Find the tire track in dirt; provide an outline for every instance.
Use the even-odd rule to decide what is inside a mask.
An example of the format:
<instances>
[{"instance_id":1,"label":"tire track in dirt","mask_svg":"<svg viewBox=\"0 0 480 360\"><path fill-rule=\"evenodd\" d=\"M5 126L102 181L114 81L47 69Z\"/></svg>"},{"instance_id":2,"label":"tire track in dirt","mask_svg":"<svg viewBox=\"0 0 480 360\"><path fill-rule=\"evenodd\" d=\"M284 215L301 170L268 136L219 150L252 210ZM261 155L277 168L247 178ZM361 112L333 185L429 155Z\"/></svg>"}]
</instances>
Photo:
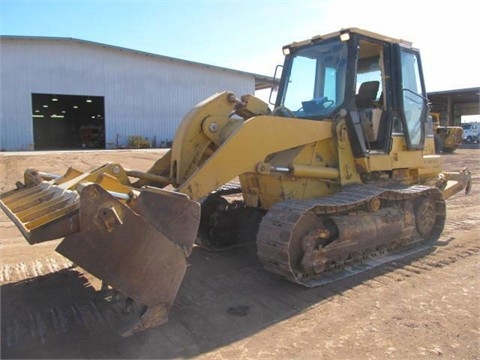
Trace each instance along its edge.
<instances>
[{"instance_id":1,"label":"tire track in dirt","mask_svg":"<svg viewBox=\"0 0 480 360\"><path fill-rule=\"evenodd\" d=\"M52 351L58 351L65 348L78 346L78 341L82 339L93 341L97 338L120 337L116 331L113 321L121 317L117 307L110 305L111 298L106 299L105 293L97 292L86 277L76 269L68 268L40 276L9 283L2 285L2 302L1 345L3 356L9 357L38 358L38 352L47 352L49 358L54 358ZM35 263L29 271L35 271ZM15 265L9 268L23 268ZM20 272L23 278L26 272ZM10 316L4 316L7 312Z\"/></svg>"},{"instance_id":2,"label":"tire track in dirt","mask_svg":"<svg viewBox=\"0 0 480 360\"><path fill-rule=\"evenodd\" d=\"M57 257L59 258L45 258L37 259L29 263L22 262L14 264L2 264L0 272L0 285L12 282L15 282L29 279L57 272L72 267L72 262L64 258Z\"/></svg>"},{"instance_id":3,"label":"tire track in dirt","mask_svg":"<svg viewBox=\"0 0 480 360\"><path fill-rule=\"evenodd\" d=\"M93 301L76 303L64 308L59 308L53 307L45 311L30 312L21 316L8 319L4 329L2 329L2 340L5 339L5 344L1 345L10 348L17 346L24 346L27 342L29 346L42 345L46 345L59 336L63 336L68 333L75 333L82 330L98 328L99 322L103 323L107 320Z\"/></svg>"},{"instance_id":4,"label":"tire track in dirt","mask_svg":"<svg viewBox=\"0 0 480 360\"><path fill-rule=\"evenodd\" d=\"M430 253L423 255L416 255L413 260L410 258L403 259L386 264L382 267L387 271L382 277L397 281L404 281L409 278L423 275L431 271L441 271L445 268L465 258L480 255L480 246L475 237L475 232L471 230L471 235L469 239L461 244L448 244L455 239L451 238L444 240L440 239Z\"/></svg>"},{"instance_id":5,"label":"tire track in dirt","mask_svg":"<svg viewBox=\"0 0 480 360\"><path fill-rule=\"evenodd\" d=\"M10 317L2 326L2 347L6 350L14 351L16 347L24 347L27 342L29 348L54 346L61 340L82 334L87 337L91 337L98 332L105 336L105 331L112 333L113 326L111 319L122 315L102 299L94 298L78 301L73 301L62 306L54 306L36 311L27 312L15 317ZM431 271L441 271L450 265L469 257L479 255L480 247L473 238L466 243L453 245L440 243L432 252L422 257L415 256L414 260L407 258L382 265L379 270L384 274L370 274L371 278L365 283L361 283L360 286L351 288L354 292L371 287L372 281L383 286L388 286L392 283L402 281L414 281L410 279L423 275ZM37 273L54 270L56 265L60 270L58 262L51 259L43 259L44 265L39 260L31 264L29 270L24 270L24 264L6 265L9 269L18 269L17 279L30 279L30 287L36 282L42 281L42 277L32 277ZM322 300L333 301L336 295L341 295L344 290L350 288L348 280L323 286L327 296ZM174 306L180 311L191 301L200 299L189 299L193 295L202 297L202 288L194 294L190 294ZM213 289L204 289L205 294L218 293L221 289L217 281L212 280L207 283L212 285ZM67 266L67 261L62 265ZM288 306L289 301L285 301Z\"/></svg>"}]
</instances>

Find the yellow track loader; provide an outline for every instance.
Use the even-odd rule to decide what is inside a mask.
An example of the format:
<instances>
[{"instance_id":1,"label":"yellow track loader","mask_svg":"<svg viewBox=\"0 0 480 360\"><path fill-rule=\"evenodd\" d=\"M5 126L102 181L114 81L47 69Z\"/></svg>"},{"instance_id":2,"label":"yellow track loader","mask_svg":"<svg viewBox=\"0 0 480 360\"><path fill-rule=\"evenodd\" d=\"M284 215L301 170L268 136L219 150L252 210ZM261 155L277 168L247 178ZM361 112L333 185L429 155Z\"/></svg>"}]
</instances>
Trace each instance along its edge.
<instances>
[{"instance_id":1,"label":"yellow track loader","mask_svg":"<svg viewBox=\"0 0 480 360\"><path fill-rule=\"evenodd\" d=\"M444 226L446 211L445 199L461 191L470 189L470 173L466 168L456 173L442 172L440 156L435 154L434 139L419 52L410 43L355 28L351 28L287 45L283 49L285 60L274 109L250 94L238 98L228 91L215 94L192 108L178 127L171 149L145 172L124 169L118 164L107 164L86 174L70 168L64 176L57 176L31 169L25 170L25 181L0 197L0 205L31 244L64 237L56 250L101 280L140 308L137 318L124 329L125 335L164 323L180 286L194 244L214 250L256 242L258 259L266 269L300 285L311 287L321 285L431 246L439 238Z\"/></svg>"},{"instance_id":2,"label":"yellow track loader","mask_svg":"<svg viewBox=\"0 0 480 360\"><path fill-rule=\"evenodd\" d=\"M449 153L453 152L462 144L463 136L463 128L460 126L442 126L440 120L441 114L437 112L431 112L430 115L432 118L436 153L444 152Z\"/></svg>"}]
</instances>

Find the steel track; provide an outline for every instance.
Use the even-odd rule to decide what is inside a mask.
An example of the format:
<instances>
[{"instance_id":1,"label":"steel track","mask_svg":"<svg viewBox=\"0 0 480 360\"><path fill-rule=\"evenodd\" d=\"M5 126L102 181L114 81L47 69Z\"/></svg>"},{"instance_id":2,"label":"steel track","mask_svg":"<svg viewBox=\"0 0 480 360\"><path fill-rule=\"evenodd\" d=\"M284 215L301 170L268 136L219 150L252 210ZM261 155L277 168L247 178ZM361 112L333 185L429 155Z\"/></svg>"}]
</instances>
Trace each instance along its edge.
<instances>
[{"instance_id":1,"label":"steel track","mask_svg":"<svg viewBox=\"0 0 480 360\"><path fill-rule=\"evenodd\" d=\"M288 200L277 204L271 208L262 220L257 238L257 251L259 259L267 270L280 275L293 282L309 287L314 287L330 283L368 270L389 262L413 255L431 247L441 234L445 221L446 214L444 201L440 191L435 188L419 185L406 188L387 188L365 185L354 185L345 187L342 192L322 198L307 200ZM376 197L382 200L397 201L404 201L420 197L421 196L429 196L433 198L437 208L435 225L428 237L411 239L410 245L393 252L382 250L381 252L373 251L363 255L364 262L337 264L335 268L323 272L318 278L303 279L292 266L291 241L298 221L307 213L312 213L317 216L326 217L333 215L347 214L361 208Z\"/></svg>"}]
</instances>

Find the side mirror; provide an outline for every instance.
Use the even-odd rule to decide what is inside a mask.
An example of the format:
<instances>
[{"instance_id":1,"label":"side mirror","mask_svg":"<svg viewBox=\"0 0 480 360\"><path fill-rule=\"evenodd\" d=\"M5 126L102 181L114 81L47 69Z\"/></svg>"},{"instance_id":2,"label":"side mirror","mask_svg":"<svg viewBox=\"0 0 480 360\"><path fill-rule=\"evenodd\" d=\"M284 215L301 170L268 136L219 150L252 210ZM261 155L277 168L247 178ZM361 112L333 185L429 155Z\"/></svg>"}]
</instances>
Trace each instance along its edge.
<instances>
[{"instance_id":1,"label":"side mirror","mask_svg":"<svg viewBox=\"0 0 480 360\"><path fill-rule=\"evenodd\" d=\"M277 65L274 72L273 81L269 97L269 104L271 105L275 105L278 92L278 85L280 82L281 75L283 70L283 65Z\"/></svg>"}]
</instances>

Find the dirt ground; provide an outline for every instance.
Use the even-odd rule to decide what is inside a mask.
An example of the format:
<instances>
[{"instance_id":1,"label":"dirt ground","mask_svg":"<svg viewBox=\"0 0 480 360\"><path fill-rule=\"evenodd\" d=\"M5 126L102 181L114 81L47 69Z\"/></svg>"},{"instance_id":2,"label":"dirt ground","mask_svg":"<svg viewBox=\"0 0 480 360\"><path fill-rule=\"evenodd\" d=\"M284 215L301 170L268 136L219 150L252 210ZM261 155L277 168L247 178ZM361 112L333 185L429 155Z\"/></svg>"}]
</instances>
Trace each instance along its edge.
<instances>
[{"instance_id":1,"label":"dirt ground","mask_svg":"<svg viewBox=\"0 0 480 360\"><path fill-rule=\"evenodd\" d=\"M407 259L402 259L339 282L312 289L299 287L264 271L256 258L254 246L215 253L195 248L189 260L191 264L179 292L168 323L160 327L126 338L119 336L113 325L115 314L98 295L99 282L54 251L57 241L30 246L2 211L0 219L1 358L130 358L261 359L480 359L480 270L479 256L480 192L480 149L459 149L454 153L444 155L445 170L458 170L466 165L473 171L474 186L470 195L458 194L447 201L447 225L435 247ZM85 171L108 162L117 162L128 168L145 170L160 156L161 150L121 150L96 152L0 153L0 192L14 188L15 182L22 179L24 168L35 167L42 171L62 174L68 165Z\"/></svg>"}]
</instances>

